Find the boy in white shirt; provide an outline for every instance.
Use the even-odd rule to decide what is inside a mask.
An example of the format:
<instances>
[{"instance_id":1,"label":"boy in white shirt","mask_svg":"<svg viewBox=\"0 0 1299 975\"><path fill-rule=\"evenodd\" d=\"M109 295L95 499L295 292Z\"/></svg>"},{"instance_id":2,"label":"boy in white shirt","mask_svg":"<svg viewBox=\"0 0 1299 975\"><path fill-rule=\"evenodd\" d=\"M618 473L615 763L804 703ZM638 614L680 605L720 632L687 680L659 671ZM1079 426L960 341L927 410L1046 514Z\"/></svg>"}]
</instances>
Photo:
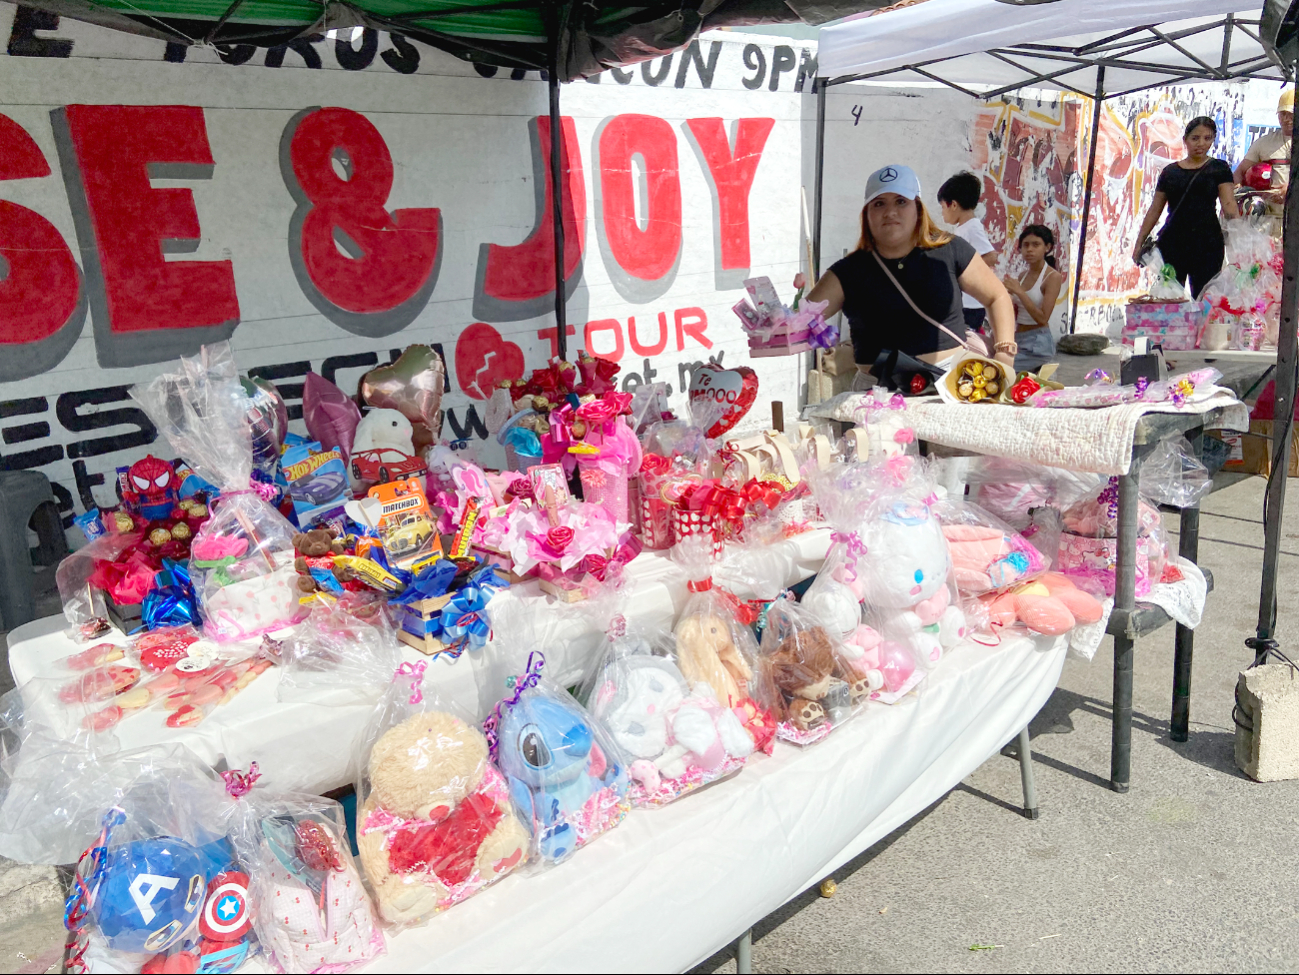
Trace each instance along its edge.
<instances>
[{"instance_id":1,"label":"boy in white shirt","mask_svg":"<svg viewBox=\"0 0 1299 975\"><path fill-rule=\"evenodd\" d=\"M943 221L953 227L955 235L967 241L990 267L996 267L998 255L975 212L981 195L981 180L972 172L961 172L945 181L938 191ZM967 327L973 331L978 331L985 322L985 308L978 300L967 294L962 294L963 312Z\"/></svg>"}]
</instances>

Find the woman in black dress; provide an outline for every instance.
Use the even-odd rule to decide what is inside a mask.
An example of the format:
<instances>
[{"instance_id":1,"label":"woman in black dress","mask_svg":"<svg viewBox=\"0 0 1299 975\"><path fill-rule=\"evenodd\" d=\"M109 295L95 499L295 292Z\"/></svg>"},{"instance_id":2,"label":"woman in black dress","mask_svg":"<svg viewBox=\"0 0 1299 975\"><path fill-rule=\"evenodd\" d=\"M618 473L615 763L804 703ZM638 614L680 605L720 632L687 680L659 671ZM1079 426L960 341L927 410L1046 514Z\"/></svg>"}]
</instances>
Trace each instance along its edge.
<instances>
[{"instance_id":1,"label":"woman in black dress","mask_svg":"<svg viewBox=\"0 0 1299 975\"><path fill-rule=\"evenodd\" d=\"M1184 134L1186 157L1165 167L1160 174L1152 203L1145 215L1133 253L1133 260L1141 264L1141 246L1167 205L1170 213L1157 237L1157 245L1164 262L1173 266L1180 282L1185 283L1189 277L1193 295L1198 298L1206 285L1222 268L1225 254L1223 233L1217 211L1218 203L1229 220L1239 216L1234 196L1234 176L1227 162L1207 155L1217 138L1217 125L1211 117L1197 117L1187 124Z\"/></svg>"},{"instance_id":2,"label":"woman in black dress","mask_svg":"<svg viewBox=\"0 0 1299 975\"><path fill-rule=\"evenodd\" d=\"M848 321L858 369L867 372L883 350L895 350L933 363L949 358L967 336L961 294L970 294L985 307L994 332L996 358L1012 369L1016 352L1014 310L1009 294L995 273L966 241L936 229L921 200L919 177L908 167L893 164L876 171L868 178L857 249L828 269L808 296L809 300L827 300L826 319L842 310Z\"/></svg>"}]
</instances>

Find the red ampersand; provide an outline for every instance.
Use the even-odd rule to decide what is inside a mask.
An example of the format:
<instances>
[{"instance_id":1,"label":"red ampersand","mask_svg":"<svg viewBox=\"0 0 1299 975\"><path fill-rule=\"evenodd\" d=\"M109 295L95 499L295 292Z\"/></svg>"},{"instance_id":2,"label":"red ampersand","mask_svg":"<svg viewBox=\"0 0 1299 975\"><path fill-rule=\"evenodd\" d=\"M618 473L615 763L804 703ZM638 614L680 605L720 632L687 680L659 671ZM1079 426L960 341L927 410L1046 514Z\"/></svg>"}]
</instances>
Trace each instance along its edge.
<instances>
[{"instance_id":1,"label":"red ampersand","mask_svg":"<svg viewBox=\"0 0 1299 975\"><path fill-rule=\"evenodd\" d=\"M440 209L432 208L385 210L395 172L389 150L377 129L366 117L349 109L321 108L303 117L293 130L290 145L291 178L285 175L300 204L301 226L297 235L302 268L325 301L352 315L376 315L394 311L424 293L436 268L440 235Z\"/></svg>"}]
</instances>

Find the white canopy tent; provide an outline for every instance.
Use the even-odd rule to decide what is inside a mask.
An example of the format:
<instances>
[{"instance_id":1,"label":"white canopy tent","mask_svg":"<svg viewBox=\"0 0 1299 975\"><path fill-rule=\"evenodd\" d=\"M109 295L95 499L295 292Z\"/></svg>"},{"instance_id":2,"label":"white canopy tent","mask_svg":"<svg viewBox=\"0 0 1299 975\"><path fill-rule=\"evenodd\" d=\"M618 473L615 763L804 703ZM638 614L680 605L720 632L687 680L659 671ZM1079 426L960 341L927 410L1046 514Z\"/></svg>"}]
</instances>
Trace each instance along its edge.
<instances>
[{"instance_id":1,"label":"white canopy tent","mask_svg":"<svg viewBox=\"0 0 1299 975\"><path fill-rule=\"evenodd\" d=\"M824 87L863 80L939 82L977 98L990 98L1023 88L1072 92L1099 101L1149 88L1182 83L1260 78L1284 82L1293 74L1291 66L1278 64L1262 46L1258 6L1246 7L1244 0L924 0L910 7L856 17L820 31L819 54L816 213L814 219L814 253L819 272L824 128ZM1094 111L1068 330L1074 332L1090 214L1099 113Z\"/></svg>"},{"instance_id":2,"label":"white canopy tent","mask_svg":"<svg viewBox=\"0 0 1299 975\"><path fill-rule=\"evenodd\" d=\"M1193 81L1227 81L1246 77L1285 80L1288 72L1269 59L1259 38L1259 8L1238 0L1049 0L1025 6L999 0L925 0L917 5L874 16L863 15L820 31L819 72L833 83L885 77L898 81L937 81L984 98L1025 87L1069 91L1092 97L1100 86L1109 97L1147 88Z\"/></svg>"}]
</instances>

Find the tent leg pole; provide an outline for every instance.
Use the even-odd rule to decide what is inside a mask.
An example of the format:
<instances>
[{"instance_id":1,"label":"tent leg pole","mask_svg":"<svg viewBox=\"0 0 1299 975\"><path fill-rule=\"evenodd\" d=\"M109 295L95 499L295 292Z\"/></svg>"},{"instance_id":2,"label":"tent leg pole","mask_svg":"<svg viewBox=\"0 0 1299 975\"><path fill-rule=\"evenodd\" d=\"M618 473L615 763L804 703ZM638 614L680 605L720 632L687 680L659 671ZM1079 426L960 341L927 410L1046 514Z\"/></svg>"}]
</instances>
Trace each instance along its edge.
<instances>
[{"instance_id":1,"label":"tent leg pole","mask_svg":"<svg viewBox=\"0 0 1299 975\"><path fill-rule=\"evenodd\" d=\"M826 103L826 78L814 78L817 104L814 196L811 233L813 241L813 284L819 279L821 268L822 220L823 199Z\"/></svg>"},{"instance_id":2,"label":"tent leg pole","mask_svg":"<svg viewBox=\"0 0 1299 975\"><path fill-rule=\"evenodd\" d=\"M552 220L554 228L556 340L559 359L567 361L568 355L566 310L565 251L563 213L562 124L560 109L560 87L558 77L557 57L551 64L548 77L549 93L551 189L552 205Z\"/></svg>"},{"instance_id":3,"label":"tent leg pole","mask_svg":"<svg viewBox=\"0 0 1299 975\"><path fill-rule=\"evenodd\" d=\"M1264 548L1258 620L1256 637L1245 642L1255 651L1255 664L1264 662L1270 649L1275 647L1276 603L1282 518L1288 477L1299 352L1296 334L1299 299L1299 196L1287 189L1283 222L1283 277L1280 327L1275 387L1276 398L1272 466L1266 492L1264 514ZM1299 145L1293 145L1291 155L1292 166L1299 162Z\"/></svg>"},{"instance_id":4,"label":"tent leg pole","mask_svg":"<svg viewBox=\"0 0 1299 975\"><path fill-rule=\"evenodd\" d=\"M1070 313L1069 334L1075 333L1091 205L1092 187L1095 171L1100 119L1104 97L1105 65L1100 65L1097 69L1097 86L1094 98L1094 106L1083 202L1083 207L1075 271L1074 295Z\"/></svg>"}]
</instances>

